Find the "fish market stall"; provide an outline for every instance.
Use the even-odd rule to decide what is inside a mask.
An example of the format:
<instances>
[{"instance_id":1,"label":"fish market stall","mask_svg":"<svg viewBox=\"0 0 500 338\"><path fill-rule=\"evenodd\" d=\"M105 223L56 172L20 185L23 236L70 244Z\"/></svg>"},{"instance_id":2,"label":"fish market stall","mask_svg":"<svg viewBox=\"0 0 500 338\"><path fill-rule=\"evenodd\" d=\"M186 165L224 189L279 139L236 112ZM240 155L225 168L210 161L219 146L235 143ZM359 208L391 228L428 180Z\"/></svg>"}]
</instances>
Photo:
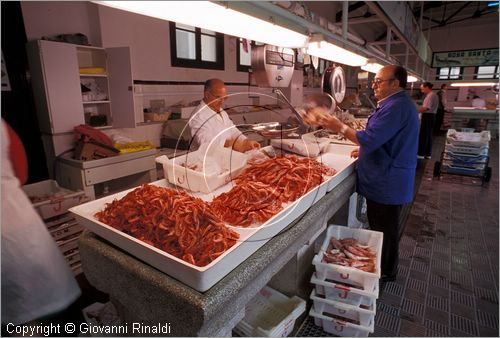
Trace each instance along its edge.
<instances>
[{"instance_id":1,"label":"fish market stall","mask_svg":"<svg viewBox=\"0 0 500 338\"><path fill-rule=\"evenodd\" d=\"M173 336L230 336L232 328L243 318L246 304L263 287L307 244L311 244L317 235L325 229L326 223L349 199L354 190L355 179L354 168L355 160L349 158L350 147L331 144L322 156L323 161L337 167L335 175L327 179L315 188L291 203L285 204L284 208L261 226L237 230L242 240L204 267L198 268L166 253L159 253L142 243L135 243L129 238L104 227L88 217L103 206L112 196L79 206L73 211L89 229L98 234L86 233L79 242L84 271L91 284L109 294L123 321L130 325L135 322L153 325L169 322ZM283 285L283 289L295 287L297 280L304 277L296 275L292 278L284 278L281 283L294 285ZM228 190L228 183L212 194L216 196ZM163 186L166 181L156 181L154 185ZM119 199L128 192L117 194Z\"/></svg>"}]
</instances>

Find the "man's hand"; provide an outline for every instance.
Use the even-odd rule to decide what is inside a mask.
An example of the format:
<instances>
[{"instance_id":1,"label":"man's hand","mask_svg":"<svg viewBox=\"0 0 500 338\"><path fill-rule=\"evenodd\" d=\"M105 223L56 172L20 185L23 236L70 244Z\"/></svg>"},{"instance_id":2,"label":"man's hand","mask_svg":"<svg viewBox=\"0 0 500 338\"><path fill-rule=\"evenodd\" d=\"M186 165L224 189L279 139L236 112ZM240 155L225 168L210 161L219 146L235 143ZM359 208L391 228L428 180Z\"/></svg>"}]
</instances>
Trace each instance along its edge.
<instances>
[{"instance_id":1,"label":"man's hand","mask_svg":"<svg viewBox=\"0 0 500 338\"><path fill-rule=\"evenodd\" d=\"M328 113L326 109L322 107L314 107L302 112L301 115L304 122L306 124L310 126L316 126L321 125L321 121L324 117L328 115Z\"/></svg>"},{"instance_id":2,"label":"man's hand","mask_svg":"<svg viewBox=\"0 0 500 338\"><path fill-rule=\"evenodd\" d=\"M353 150L350 155L352 159L353 158L358 158L359 156L359 148L358 148L354 150Z\"/></svg>"},{"instance_id":3,"label":"man's hand","mask_svg":"<svg viewBox=\"0 0 500 338\"><path fill-rule=\"evenodd\" d=\"M255 149L259 149L261 145L257 142L253 140L247 139L237 139L239 140L231 141L226 141L226 146L231 146L235 150L243 153L250 150Z\"/></svg>"}]
</instances>

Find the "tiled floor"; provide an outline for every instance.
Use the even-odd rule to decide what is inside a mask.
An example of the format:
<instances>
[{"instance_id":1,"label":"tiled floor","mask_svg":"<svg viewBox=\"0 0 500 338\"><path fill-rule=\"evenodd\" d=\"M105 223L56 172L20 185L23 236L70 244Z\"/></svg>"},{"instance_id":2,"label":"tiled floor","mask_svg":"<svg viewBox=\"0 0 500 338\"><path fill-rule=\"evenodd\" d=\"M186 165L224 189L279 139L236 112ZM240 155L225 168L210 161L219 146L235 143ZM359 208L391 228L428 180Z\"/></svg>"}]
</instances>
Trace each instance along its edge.
<instances>
[{"instance_id":1,"label":"tiled floor","mask_svg":"<svg viewBox=\"0 0 500 338\"><path fill-rule=\"evenodd\" d=\"M491 181L483 187L479 178L443 174L440 179L433 178L434 161L439 158L444 146L444 136L435 139L433 160L420 161L417 177L421 180L400 241L400 260L397 280L383 285L377 304L374 336L499 336L499 312L498 297L499 275L499 223L498 156L498 140L490 142L490 165L493 170ZM325 332L315 326L311 319L307 319L299 330L296 336L328 336Z\"/></svg>"}]
</instances>

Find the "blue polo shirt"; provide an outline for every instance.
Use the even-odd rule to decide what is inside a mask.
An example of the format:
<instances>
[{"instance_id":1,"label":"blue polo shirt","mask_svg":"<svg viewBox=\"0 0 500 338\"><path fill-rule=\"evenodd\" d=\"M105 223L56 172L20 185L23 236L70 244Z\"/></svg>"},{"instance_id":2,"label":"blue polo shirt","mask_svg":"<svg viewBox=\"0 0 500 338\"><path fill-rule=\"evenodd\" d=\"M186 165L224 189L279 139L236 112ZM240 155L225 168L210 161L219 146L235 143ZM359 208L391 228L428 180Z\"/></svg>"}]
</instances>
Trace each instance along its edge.
<instances>
[{"instance_id":1,"label":"blue polo shirt","mask_svg":"<svg viewBox=\"0 0 500 338\"><path fill-rule=\"evenodd\" d=\"M407 96L405 92L401 91L383 100L378 107L370 116L365 130L356 132L360 147L357 171L357 192L370 200L383 204L398 205L412 202L417 157L419 122L415 103Z\"/></svg>"}]
</instances>

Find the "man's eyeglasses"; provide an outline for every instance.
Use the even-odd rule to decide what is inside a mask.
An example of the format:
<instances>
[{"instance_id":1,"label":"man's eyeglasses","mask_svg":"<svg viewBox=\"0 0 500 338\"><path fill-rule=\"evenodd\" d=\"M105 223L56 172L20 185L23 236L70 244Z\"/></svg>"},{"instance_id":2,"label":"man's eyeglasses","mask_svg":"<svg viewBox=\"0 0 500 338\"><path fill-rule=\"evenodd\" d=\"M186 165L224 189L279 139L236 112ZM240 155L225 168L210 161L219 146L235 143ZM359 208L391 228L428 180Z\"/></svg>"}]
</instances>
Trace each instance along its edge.
<instances>
[{"instance_id":1,"label":"man's eyeglasses","mask_svg":"<svg viewBox=\"0 0 500 338\"><path fill-rule=\"evenodd\" d=\"M387 79L383 79L377 78L372 81L372 85L377 84L375 85L380 85L382 82L396 80L393 78Z\"/></svg>"}]
</instances>

